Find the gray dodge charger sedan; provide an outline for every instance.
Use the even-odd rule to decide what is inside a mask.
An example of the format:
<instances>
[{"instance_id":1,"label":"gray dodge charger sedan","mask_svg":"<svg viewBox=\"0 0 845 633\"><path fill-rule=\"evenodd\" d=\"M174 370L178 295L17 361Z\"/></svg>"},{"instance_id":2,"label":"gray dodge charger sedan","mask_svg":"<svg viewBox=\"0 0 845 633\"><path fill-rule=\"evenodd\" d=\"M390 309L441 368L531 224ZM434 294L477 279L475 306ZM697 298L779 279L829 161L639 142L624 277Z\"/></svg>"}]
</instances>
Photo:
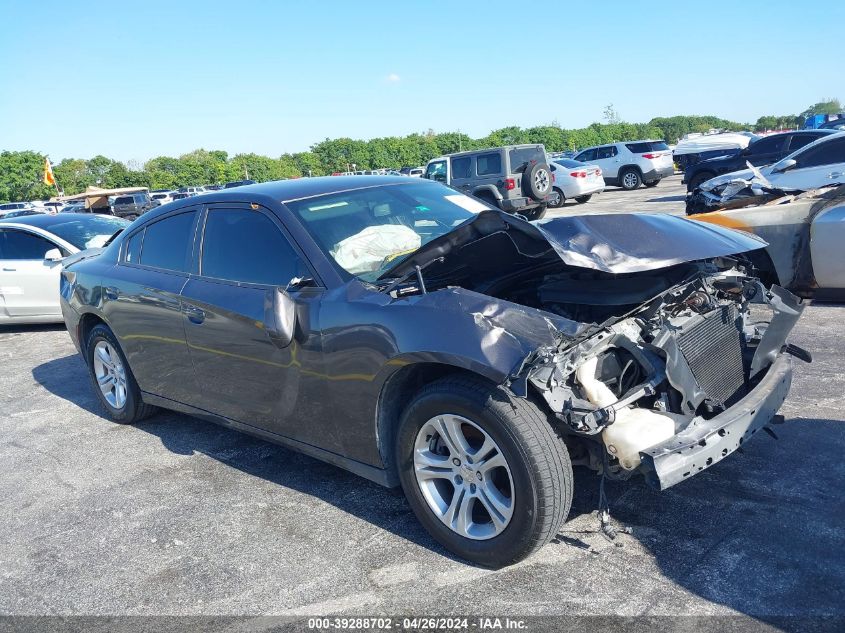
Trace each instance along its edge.
<instances>
[{"instance_id":1,"label":"gray dodge charger sedan","mask_svg":"<svg viewBox=\"0 0 845 633\"><path fill-rule=\"evenodd\" d=\"M572 497L572 464L586 466L616 480L640 474L658 490L672 486L725 458L772 420L786 396L791 380L790 356L809 357L785 341L802 310L801 302L779 286L764 287L744 254L766 246L753 236L668 215L620 214L563 217L534 222L502 212L437 183L397 177L311 178L246 186L166 204L143 215L105 246L69 257L61 276L61 307L71 337L87 363L94 390L115 422L134 423L163 407L197 416L291 447L388 486L401 485L416 516L439 542L460 556L491 568L514 563L546 544L566 520Z\"/></svg>"}]
</instances>

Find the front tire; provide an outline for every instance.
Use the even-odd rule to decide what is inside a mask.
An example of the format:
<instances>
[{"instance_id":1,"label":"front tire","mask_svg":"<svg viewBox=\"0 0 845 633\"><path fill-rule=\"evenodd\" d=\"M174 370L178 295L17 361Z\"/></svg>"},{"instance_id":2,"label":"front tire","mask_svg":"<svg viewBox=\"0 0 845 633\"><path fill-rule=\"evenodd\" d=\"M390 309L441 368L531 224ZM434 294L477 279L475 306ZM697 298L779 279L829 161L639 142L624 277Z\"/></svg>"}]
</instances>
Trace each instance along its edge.
<instances>
[{"instance_id":1,"label":"front tire","mask_svg":"<svg viewBox=\"0 0 845 633\"><path fill-rule=\"evenodd\" d=\"M567 448L553 431L545 416L532 402L511 396L501 389L473 377L446 377L427 385L413 399L403 415L398 428L395 455L403 490L417 518L436 540L456 555L483 566L497 568L518 562L549 542L566 519L571 504L573 475Z\"/></svg>"},{"instance_id":2,"label":"front tire","mask_svg":"<svg viewBox=\"0 0 845 633\"><path fill-rule=\"evenodd\" d=\"M123 424L133 424L153 414L157 409L153 406L142 403L140 390L116 338L110 328L102 323L91 329L85 347L87 364L95 393L113 421Z\"/></svg>"},{"instance_id":3,"label":"front tire","mask_svg":"<svg viewBox=\"0 0 845 633\"><path fill-rule=\"evenodd\" d=\"M634 190L640 187L642 180L640 173L636 168L626 168L620 173L619 178L620 186L625 190Z\"/></svg>"}]
</instances>

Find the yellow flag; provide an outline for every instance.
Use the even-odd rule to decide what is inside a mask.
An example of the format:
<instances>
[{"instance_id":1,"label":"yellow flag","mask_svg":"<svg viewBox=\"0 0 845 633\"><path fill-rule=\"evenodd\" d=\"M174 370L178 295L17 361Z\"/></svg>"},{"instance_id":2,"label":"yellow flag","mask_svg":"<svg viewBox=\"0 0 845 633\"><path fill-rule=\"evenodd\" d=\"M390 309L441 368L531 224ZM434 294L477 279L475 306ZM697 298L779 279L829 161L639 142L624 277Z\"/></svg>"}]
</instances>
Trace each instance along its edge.
<instances>
[{"instance_id":1,"label":"yellow flag","mask_svg":"<svg viewBox=\"0 0 845 633\"><path fill-rule=\"evenodd\" d=\"M45 163L43 179L44 184L49 185L55 185L56 183L50 162L48 158L45 158Z\"/></svg>"}]
</instances>

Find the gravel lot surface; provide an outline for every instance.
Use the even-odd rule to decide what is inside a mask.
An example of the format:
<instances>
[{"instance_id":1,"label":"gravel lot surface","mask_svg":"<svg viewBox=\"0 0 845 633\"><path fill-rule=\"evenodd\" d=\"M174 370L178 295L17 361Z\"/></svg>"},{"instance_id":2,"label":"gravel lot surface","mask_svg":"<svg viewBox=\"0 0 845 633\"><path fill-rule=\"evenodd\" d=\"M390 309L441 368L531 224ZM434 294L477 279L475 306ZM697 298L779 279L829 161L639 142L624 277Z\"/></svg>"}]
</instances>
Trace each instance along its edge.
<instances>
[{"instance_id":1,"label":"gravel lot surface","mask_svg":"<svg viewBox=\"0 0 845 633\"><path fill-rule=\"evenodd\" d=\"M595 532L599 478L576 468L576 502L558 541L519 565L499 571L483 570L453 559L424 532L400 494L283 448L186 416L165 412L134 427L110 423L96 400L83 363L62 327L0 327L0 614L111 614L302 615L331 613L440 614L595 614L599 615L746 614L763 620L780 615L845 615L845 461L845 337L845 306L813 305L806 310L791 340L815 353L813 364L797 362L792 392L782 411L788 422L776 428L780 441L760 433L735 455L664 493L653 492L640 480L608 486L614 520L633 528L614 544ZM632 193L610 190L577 211L682 210L679 180Z\"/></svg>"}]
</instances>

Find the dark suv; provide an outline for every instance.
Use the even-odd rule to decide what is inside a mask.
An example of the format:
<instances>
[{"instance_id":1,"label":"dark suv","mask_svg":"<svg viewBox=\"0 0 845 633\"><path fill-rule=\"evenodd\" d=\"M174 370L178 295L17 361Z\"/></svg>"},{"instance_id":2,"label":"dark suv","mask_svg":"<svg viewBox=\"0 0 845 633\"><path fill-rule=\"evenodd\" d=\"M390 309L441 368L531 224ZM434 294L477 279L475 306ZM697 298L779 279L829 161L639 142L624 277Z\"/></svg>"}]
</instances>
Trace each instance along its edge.
<instances>
[{"instance_id":1,"label":"dark suv","mask_svg":"<svg viewBox=\"0 0 845 633\"><path fill-rule=\"evenodd\" d=\"M757 139L751 142L748 147L735 154L717 157L701 161L687 168L684 173L683 181L687 186L687 191L692 192L704 182L718 175L746 169L746 162L758 167L775 163L800 148L828 134L833 133L837 130L816 129L775 134Z\"/></svg>"},{"instance_id":2,"label":"dark suv","mask_svg":"<svg viewBox=\"0 0 845 633\"><path fill-rule=\"evenodd\" d=\"M122 196L118 196L115 200L112 206L112 211L114 215L128 219L133 220L153 208L159 206L158 201L154 201L147 192L143 192Z\"/></svg>"},{"instance_id":3,"label":"dark suv","mask_svg":"<svg viewBox=\"0 0 845 633\"><path fill-rule=\"evenodd\" d=\"M545 215L553 180L551 169L546 161L546 153L543 145L512 145L503 147L457 153L436 158L428 162L424 177L449 185L458 190L480 199L506 212L519 214L530 220L540 219Z\"/></svg>"}]
</instances>

